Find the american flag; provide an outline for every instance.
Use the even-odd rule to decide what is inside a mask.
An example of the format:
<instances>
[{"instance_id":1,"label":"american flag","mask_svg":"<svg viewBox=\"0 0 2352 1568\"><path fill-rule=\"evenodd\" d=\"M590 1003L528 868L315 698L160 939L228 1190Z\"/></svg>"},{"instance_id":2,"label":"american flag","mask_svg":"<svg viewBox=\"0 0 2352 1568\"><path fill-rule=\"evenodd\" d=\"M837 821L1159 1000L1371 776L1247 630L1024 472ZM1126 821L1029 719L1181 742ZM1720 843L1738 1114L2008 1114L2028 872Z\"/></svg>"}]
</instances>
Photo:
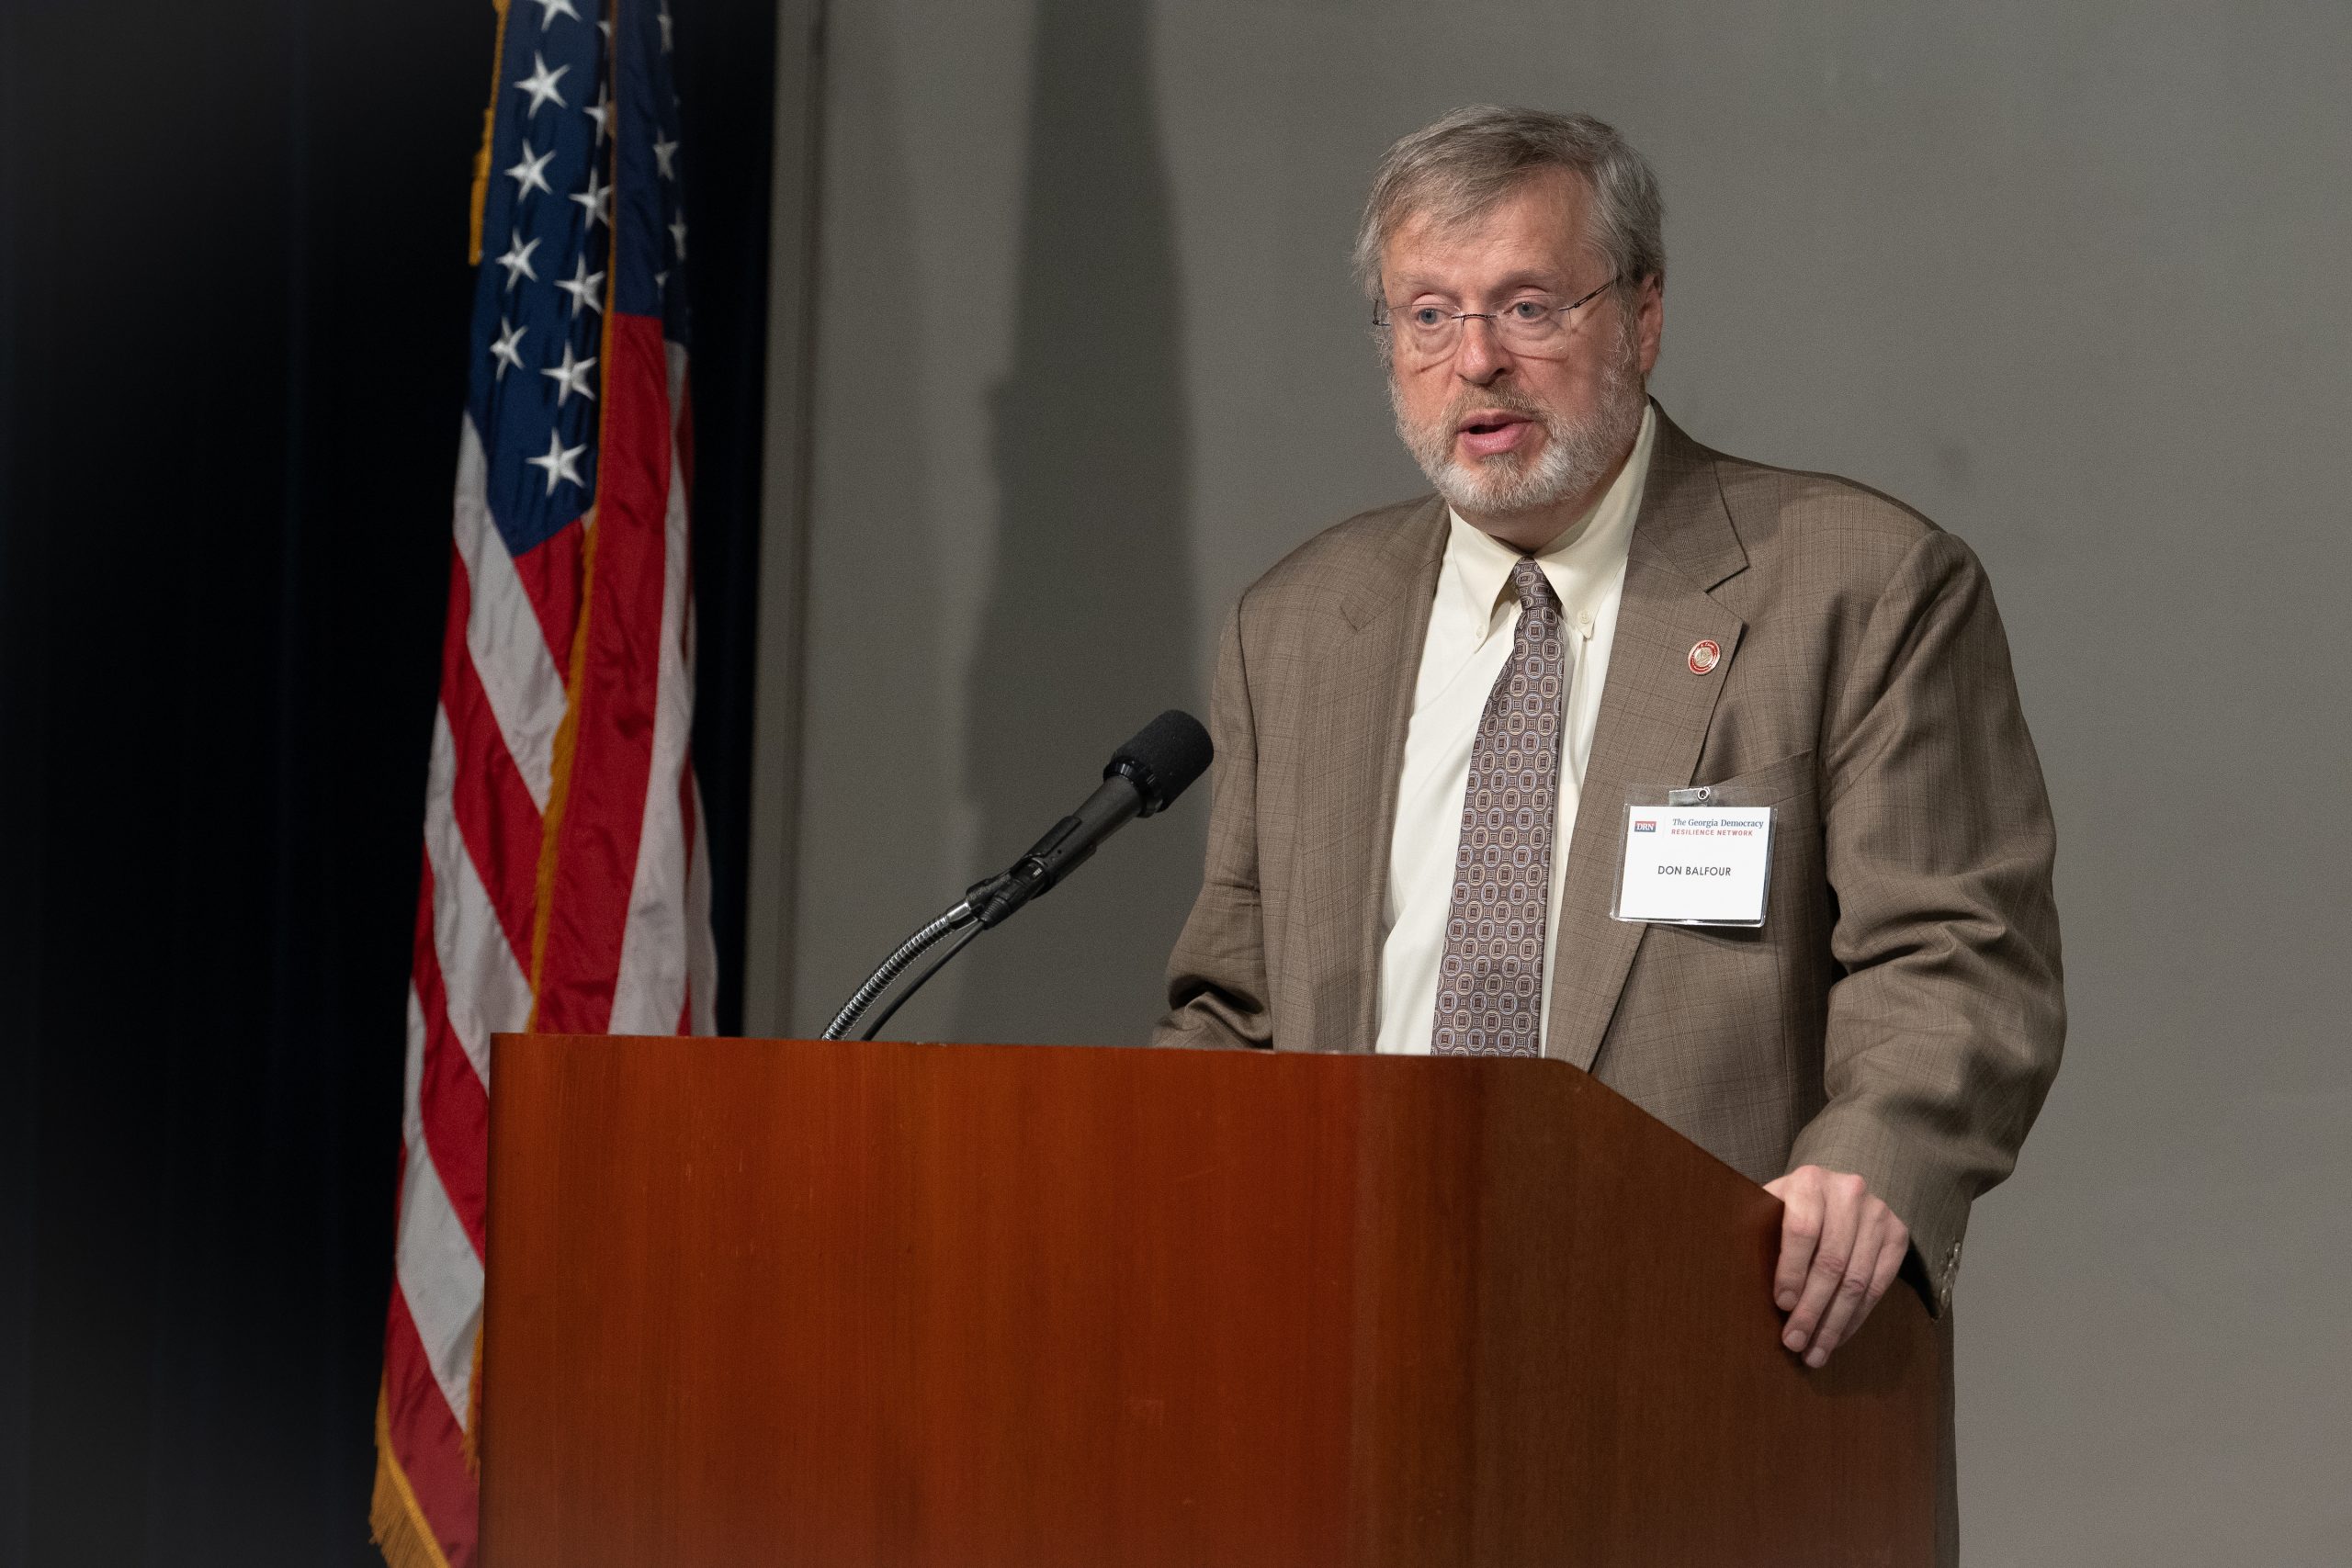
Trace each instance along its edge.
<instances>
[{"instance_id":1,"label":"american flag","mask_svg":"<svg viewBox=\"0 0 2352 1568\"><path fill-rule=\"evenodd\" d=\"M478 1494L471 1448L484 1269L490 1037L497 1032L708 1033L716 984L704 840L691 757L693 615L686 499L691 460L682 262L685 248L667 0L504 0L495 85L476 183L478 238L470 390L459 442L449 604L430 764L409 1025L396 1260L378 1420L374 1534L391 1563L462 1567L475 1557Z\"/></svg>"}]
</instances>

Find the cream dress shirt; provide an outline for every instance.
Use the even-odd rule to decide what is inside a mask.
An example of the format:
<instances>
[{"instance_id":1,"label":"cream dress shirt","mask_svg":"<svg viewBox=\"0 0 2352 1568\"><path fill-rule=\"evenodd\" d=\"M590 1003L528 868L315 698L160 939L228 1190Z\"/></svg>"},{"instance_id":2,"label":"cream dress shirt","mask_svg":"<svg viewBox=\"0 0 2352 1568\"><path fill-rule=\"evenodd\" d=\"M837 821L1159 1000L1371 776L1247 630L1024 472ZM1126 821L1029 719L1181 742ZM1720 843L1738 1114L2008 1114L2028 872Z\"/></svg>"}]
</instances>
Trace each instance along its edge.
<instances>
[{"instance_id":1,"label":"cream dress shirt","mask_svg":"<svg viewBox=\"0 0 2352 1568\"><path fill-rule=\"evenodd\" d=\"M1385 897L1376 1049L1383 1054L1428 1054L1472 751L1487 698L1511 654L1520 604L1508 584L1520 554L1448 512L1450 530L1419 667L1401 768ZM1619 475L1590 513L1535 557L1563 606L1564 647L1569 667L1546 923L1541 1027L1547 1039L1557 920L1550 915L1560 904L1583 774L1589 761L1623 582L1629 542L1639 509L1655 434L1656 410L1646 408L1634 447Z\"/></svg>"}]
</instances>

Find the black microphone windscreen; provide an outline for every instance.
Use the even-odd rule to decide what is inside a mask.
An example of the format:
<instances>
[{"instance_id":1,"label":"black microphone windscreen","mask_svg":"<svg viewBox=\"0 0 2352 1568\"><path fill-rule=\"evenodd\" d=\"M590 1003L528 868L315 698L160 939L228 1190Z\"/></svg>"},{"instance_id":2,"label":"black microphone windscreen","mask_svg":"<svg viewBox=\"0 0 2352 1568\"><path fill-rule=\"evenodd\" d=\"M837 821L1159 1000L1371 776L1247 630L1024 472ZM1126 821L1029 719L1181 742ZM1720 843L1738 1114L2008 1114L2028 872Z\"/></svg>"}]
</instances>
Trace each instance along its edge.
<instances>
[{"instance_id":1,"label":"black microphone windscreen","mask_svg":"<svg viewBox=\"0 0 2352 1568\"><path fill-rule=\"evenodd\" d=\"M1144 798L1143 815L1149 815L1170 805L1206 771L1214 757L1214 747L1207 730L1191 714L1172 709L1160 714L1114 753L1104 775L1122 774L1135 781Z\"/></svg>"}]
</instances>

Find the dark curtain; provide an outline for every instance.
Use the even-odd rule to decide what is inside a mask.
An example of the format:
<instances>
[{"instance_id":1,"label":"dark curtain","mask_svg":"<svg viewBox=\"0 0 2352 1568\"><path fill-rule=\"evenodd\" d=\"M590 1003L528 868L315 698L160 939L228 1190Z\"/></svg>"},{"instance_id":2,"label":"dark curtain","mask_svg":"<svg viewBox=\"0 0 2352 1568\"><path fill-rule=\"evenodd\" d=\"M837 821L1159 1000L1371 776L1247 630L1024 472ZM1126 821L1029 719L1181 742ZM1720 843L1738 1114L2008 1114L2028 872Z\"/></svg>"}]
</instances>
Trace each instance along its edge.
<instances>
[{"instance_id":1,"label":"dark curtain","mask_svg":"<svg viewBox=\"0 0 2352 1568\"><path fill-rule=\"evenodd\" d=\"M483 0L412 0L397 6L10 0L0 6L0 1564L365 1564L374 1393L390 1269L408 964L467 353L469 179L489 82L494 12ZM758 0L674 0L693 249L701 704L695 741L711 829L722 965L740 971L775 19ZM729 978L721 1020L740 1017L740 983Z\"/></svg>"}]
</instances>

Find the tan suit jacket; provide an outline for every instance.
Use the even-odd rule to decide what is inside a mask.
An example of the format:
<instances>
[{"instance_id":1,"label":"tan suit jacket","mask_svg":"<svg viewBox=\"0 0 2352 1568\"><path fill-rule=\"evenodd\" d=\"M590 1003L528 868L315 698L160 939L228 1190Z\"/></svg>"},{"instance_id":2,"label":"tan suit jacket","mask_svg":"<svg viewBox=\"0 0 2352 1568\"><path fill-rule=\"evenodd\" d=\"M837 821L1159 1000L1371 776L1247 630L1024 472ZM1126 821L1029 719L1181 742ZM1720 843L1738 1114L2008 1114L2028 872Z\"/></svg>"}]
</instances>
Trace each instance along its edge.
<instances>
[{"instance_id":1,"label":"tan suit jacket","mask_svg":"<svg viewBox=\"0 0 2352 1568\"><path fill-rule=\"evenodd\" d=\"M1586 1069L1758 1182L1807 1162L1861 1175L1909 1226L1935 1309L1947 1306L1972 1200L2007 1175L2057 1066L2064 1027L2048 805L1986 576L1967 547L1895 502L1840 479L1774 469L1702 448L1661 414L1572 843L1559 923L1546 1053ZM1435 497L1365 513L1321 533L1246 592L1225 631L1211 704L1217 760L1204 884L1170 963L1170 1008L1155 1043L1366 1052L1374 1046L1385 874L1404 739L1448 525ZM1627 795L1695 784L1734 784L1743 803L1776 806L1768 917L1758 931L1619 923L1608 916ZM1694 674L1689 657L1702 639L1722 649L1713 669Z\"/></svg>"}]
</instances>

